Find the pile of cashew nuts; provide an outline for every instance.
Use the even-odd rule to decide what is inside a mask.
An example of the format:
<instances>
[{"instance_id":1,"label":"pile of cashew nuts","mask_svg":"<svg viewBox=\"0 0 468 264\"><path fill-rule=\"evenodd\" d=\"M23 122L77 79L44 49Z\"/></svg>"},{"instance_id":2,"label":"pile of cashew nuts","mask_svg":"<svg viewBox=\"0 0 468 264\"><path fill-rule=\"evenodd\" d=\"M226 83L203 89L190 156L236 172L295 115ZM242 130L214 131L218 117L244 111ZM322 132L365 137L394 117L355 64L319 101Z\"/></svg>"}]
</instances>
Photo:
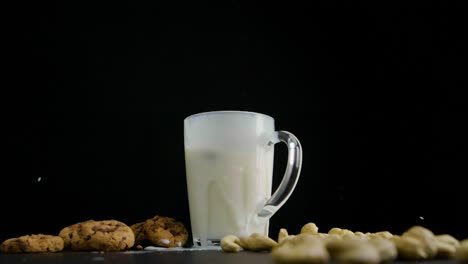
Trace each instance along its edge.
<instances>
[{"instance_id":1,"label":"pile of cashew nuts","mask_svg":"<svg viewBox=\"0 0 468 264\"><path fill-rule=\"evenodd\" d=\"M221 249L225 252L253 251L258 252L271 252L271 256L274 262L280 264L308 263L315 264L324 264L331 261L341 264L375 264L397 260L412 260L453 259L463 263L468 263L468 238L460 241L448 234L434 234L431 230L419 225L413 226L398 236L387 231L372 233L354 232L348 229L332 228L326 233L319 233L315 223L307 223L301 229L300 234L290 235L286 229L280 229L276 240L262 234L254 233L246 237L237 237L233 235L226 235L221 241Z\"/></svg>"}]
</instances>

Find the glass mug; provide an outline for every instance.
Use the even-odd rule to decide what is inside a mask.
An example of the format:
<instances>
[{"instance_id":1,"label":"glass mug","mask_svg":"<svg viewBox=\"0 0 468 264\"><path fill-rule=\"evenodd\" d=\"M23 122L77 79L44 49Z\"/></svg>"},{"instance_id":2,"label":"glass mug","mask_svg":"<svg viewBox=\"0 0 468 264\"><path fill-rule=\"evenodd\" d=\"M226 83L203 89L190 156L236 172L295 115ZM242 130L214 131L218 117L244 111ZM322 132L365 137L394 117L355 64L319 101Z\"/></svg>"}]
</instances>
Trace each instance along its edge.
<instances>
[{"instance_id":1,"label":"glass mug","mask_svg":"<svg viewBox=\"0 0 468 264\"><path fill-rule=\"evenodd\" d=\"M188 196L192 234L194 246L206 246L219 245L220 241L225 235L232 234L240 237L247 236L253 233L260 233L268 236L269 220L273 215L288 199L296 186L300 173L302 162L302 150L299 140L292 134L285 131L275 131L274 120L271 116L258 113L241 111L213 111L191 115L184 119L184 146ZM274 143L283 142L288 145L288 158L286 170L282 180L276 191L272 194L272 184L274 153Z\"/></svg>"}]
</instances>

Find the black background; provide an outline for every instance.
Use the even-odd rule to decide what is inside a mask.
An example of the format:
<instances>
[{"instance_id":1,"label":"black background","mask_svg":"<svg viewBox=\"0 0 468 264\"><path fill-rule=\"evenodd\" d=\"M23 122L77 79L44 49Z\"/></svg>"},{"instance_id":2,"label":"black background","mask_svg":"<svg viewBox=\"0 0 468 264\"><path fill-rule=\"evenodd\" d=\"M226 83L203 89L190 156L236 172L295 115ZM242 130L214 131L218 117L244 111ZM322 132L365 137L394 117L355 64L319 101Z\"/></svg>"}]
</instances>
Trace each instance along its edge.
<instances>
[{"instance_id":1,"label":"black background","mask_svg":"<svg viewBox=\"0 0 468 264\"><path fill-rule=\"evenodd\" d=\"M462 92L466 87L466 37L464 13L428 5L419 9L391 9L359 4L342 7L332 4L299 5L286 3L221 1L211 5L195 1L188 3L175 2L171 4L120 2L104 5L78 3L22 2L5 11L11 15L4 40L7 45L2 94L4 144L1 187L1 239L31 233L57 233L62 227L83 220L115 219L132 224L159 214L174 217L190 226L186 188L183 145L183 119L192 113L216 110L244 110L264 113L275 117L277 129L292 131L302 142L304 161L300 180L291 198L270 221L272 237L283 226L294 234L306 222L315 222L323 233L334 226L365 232L387 230L398 234L416 223L425 226L437 233L449 233L460 239L468 237L466 209L466 184L462 182L468 173L467 104ZM277 144L275 160L275 187L281 178L285 165L286 147Z\"/></svg>"}]
</instances>

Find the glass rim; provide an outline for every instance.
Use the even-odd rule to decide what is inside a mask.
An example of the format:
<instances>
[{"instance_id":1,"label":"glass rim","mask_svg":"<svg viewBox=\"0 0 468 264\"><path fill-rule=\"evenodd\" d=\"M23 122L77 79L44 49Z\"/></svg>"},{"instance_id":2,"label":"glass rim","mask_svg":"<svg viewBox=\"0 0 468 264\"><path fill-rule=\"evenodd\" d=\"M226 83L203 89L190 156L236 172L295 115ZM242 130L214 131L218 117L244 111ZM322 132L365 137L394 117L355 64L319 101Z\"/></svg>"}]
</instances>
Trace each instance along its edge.
<instances>
[{"instance_id":1,"label":"glass rim","mask_svg":"<svg viewBox=\"0 0 468 264\"><path fill-rule=\"evenodd\" d=\"M210 115L223 114L237 114L256 115L263 116L273 120L275 119L272 116L265 114L257 112L250 111L236 110L215 110L213 111L208 111L196 113L188 116L183 120L186 120L191 119L197 117Z\"/></svg>"}]
</instances>

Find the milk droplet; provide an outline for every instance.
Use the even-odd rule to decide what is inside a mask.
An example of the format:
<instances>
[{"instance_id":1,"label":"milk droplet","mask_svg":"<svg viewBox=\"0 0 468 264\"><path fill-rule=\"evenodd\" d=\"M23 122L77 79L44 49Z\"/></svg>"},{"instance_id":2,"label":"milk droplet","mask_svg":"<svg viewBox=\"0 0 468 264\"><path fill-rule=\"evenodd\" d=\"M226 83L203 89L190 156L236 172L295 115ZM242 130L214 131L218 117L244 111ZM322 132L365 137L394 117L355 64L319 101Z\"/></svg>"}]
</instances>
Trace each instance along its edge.
<instances>
[{"instance_id":1,"label":"milk droplet","mask_svg":"<svg viewBox=\"0 0 468 264\"><path fill-rule=\"evenodd\" d=\"M160 243L167 245L170 244L170 241L167 239L162 239L161 238Z\"/></svg>"}]
</instances>

